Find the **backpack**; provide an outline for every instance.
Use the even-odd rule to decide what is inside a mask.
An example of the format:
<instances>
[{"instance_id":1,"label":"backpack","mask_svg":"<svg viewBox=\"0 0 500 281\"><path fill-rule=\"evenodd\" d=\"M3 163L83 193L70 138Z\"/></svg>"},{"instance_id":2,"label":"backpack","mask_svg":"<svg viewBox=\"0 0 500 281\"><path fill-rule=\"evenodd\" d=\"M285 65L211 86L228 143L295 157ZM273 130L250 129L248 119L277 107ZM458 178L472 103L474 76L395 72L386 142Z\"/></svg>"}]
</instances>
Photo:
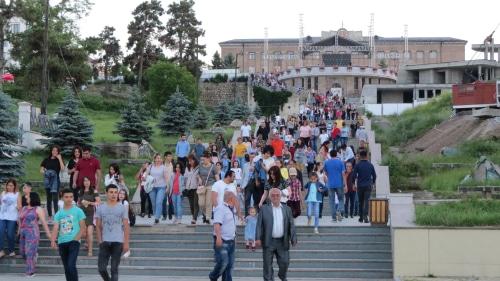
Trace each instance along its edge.
<instances>
[{"instance_id":1,"label":"backpack","mask_svg":"<svg viewBox=\"0 0 500 281\"><path fill-rule=\"evenodd\" d=\"M130 204L128 210L129 222L130 226L134 226L136 222L136 216L133 210L130 206Z\"/></svg>"}]
</instances>

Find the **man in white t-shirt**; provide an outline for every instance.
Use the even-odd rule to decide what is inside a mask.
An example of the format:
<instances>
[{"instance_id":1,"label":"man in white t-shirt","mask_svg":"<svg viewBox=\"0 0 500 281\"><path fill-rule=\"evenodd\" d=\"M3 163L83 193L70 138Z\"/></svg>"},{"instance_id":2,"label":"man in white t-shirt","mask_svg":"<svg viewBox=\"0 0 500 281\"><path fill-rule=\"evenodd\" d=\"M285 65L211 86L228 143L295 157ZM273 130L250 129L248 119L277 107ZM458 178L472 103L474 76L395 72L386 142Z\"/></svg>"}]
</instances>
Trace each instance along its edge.
<instances>
[{"instance_id":1,"label":"man in white t-shirt","mask_svg":"<svg viewBox=\"0 0 500 281\"><path fill-rule=\"evenodd\" d=\"M219 180L213 184L211 193L212 199L212 204L215 213L217 205L224 203L224 192L229 191L235 194L236 198L238 198L236 185L234 184L235 176L235 171L229 170L225 175L224 179ZM241 213L240 211L239 204L236 204L236 208L238 216L241 217Z\"/></svg>"},{"instance_id":2,"label":"man in white t-shirt","mask_svg":"<svg viewBox=\"0 0 500 281\"><path fill-rule=\"evenodd\" d=\"M251 124L250 126L246 120L245 120L243 124L240 128L241 136L242 137L244 141L248 141L250 139L251 131Z\"/></svg>"}]
</instances>

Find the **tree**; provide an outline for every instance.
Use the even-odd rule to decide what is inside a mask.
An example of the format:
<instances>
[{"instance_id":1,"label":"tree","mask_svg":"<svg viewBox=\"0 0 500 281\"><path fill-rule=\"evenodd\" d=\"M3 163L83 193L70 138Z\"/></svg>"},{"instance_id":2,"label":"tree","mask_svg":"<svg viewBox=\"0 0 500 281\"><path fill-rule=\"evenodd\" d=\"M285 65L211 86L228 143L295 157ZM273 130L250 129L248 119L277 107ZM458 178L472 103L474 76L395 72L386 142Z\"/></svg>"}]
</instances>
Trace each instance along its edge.
<instances>
[{"instance_id":1,"label":"tree","mask_svg":"<svg viewBox=\"0 0 500 281\"><path fill-rule=\"evenodd\" d=\"M61 151L64 156L70 156L74 146L80 146L80 147L92 145L93 139L93 126L85 116L81 114L79 110L80 104L72 92L68 89L66 96L58 109L57 117L53 121L55 127L52 129L47 129L43 132L50 138L46 140L42 140L40 141L50 147L57 145L61 147Z\"/></svg>"},{"instance_id":2,"label":"tree","mask_svg":"<svg viewBox=\"0 0 500 281\"><path fill-rule=\"evenodd\" d=\"M60 1L57 5L49 7L47 48L48 54L47 64L49 92L70 82L76 87L86 82L91 74L91 69L88 64L88 54L78 36L78 31L75 24L76 20L85 15L90 6L87 0ZM44 27L45 1L25 0L27 1L19 1L18 15L25 20L28 27L25 32L9 35L9 40L12 44L11 56L20 63L18 80L27 92L39 92L42 87L42 81L44 65L44 43L45 31ZM48 97L45 92L41 95L42 113L45 113Z\"/></svg>"},{"instance_id":3,"label":"tree","mask_svg":"<svg viewBox=\"0 0 500 281\"><path fill-rule=\"evenodd\" d=\"M176 91L177 87L180 89L189 100L194 101L197 93L196 81L189 71L184 68L169 62L159 62L147 69L146 75L146 79L148 83L150 92L150 97L152 104L158 108L162 105L169 99L170 95Z\"/></svg>"},{"instance_id":4,"label":"tree","mask_svg":"<svg viewBox=\"0 0 500 281\"><path fill-rule=\"evenodd\" d=\"M197 129L205 129L209 125L210 117L209 119L209 114L207 110L204 105L199 104L195 111L193 113L193 127Z\"/></svg>"},{"instance_id":5,"label":"tree","mask_svg":"<svg viewBox=\"0 0 500 281\"><path fill-rule=\"evenodd\" d=\"M224 101L215 106L214 111L214 121L215 121L221 125L227 125L231 119L230 110L230 108L228 104Z\"/></svg>"},{"instance_id":6,"label":"tree","mask_svg":"<svg viewBox=\"0 0 500 281\"><path fill-rule=\"evenodd\" d=\"M255 104L255 106L253 110L253 115L258 119L260 119L262 115L262 112L260 106L257 104Z\"/></svg>"},{"instance_id":7,"label":"tree","mask_svg":"<svg viewBox=\"0 0 500 281\"><path fill-rule=\"evenodd\" d=\"M147 125L146 118L142 115L144 110L143 103L140 102L142 96L141 96L134 92L135 97L130 99L126 107L121 114L121 121L117 122L116 126L117 130L113 133L118 133L122 138L123 142L132 142L140 145L143 139L149 142L151 138L153 132L151 127Z\"/></svg>"},{"instance_id":8,"label":"tree","mask_svg":"<svg viewBox=\"0 0 500 281\"><path fill-rule=\"evenodd\" d=\"M24 167L24 162L20 156L23 151L16 145L20 136L20 132L17 126L17 114L14 110L15 106L9 96L0 90L0 184L10 178L15 178L23 175Z\"/></svg>"},{"instance_id":9,"label":"tree","mask_svg":"<svg viewBox=\"0 0 500 281\"><path fill-rule=\"evenodd\" d=\"M183 133L187 132L192 122L192 118L191 114L192 112L190 108L192 104L179 90L179 88L177 88L176 92L170 96L170 97L163 107L160 116L158 126L164 135Z\"/></svg>"},{"instance_id":10,"label":"tree","mask_svg":"<svg viewBox=\"0 0 500 281\"><path fill-rule=\"evenodd\" d=\"M102 48L104 52L102 59L104 66L104 74L106 85L106 93L110 93L111 89L109 82L109 73L111 72L111 68L115 65L119 64L120 58L122 57L122 53L120 47L119 41L114 35L115 27L105 26L103 30L99 35L99 39L101 40L102 44Z\"/></svg>"},{"instance_id":11,"label":"tree","mask_svg":"<svg viewBox=\"0 0 500 281\"><path fill-rule=\"evenodd\" d=\"M224 68L234 68L235 66L235 58L232 53L230 53L224 57Z\"/></svg>"},{"instance_id":12,"label":"tree","mask_svg":"<svg viewBox=\"0 0 500 281\"><path fill-rule=\"evenodd\" d=\"M166 61L166 58L161 48L152 44L147 41L144 53L143 53L141 57L139 53L134 52L130 54L124 58L124 64L128 66L134 73L138 74L140 67L140 63L142 60L142 65L143 73L149 69L153 65L158 62L162 61ZM145 81L144 74L141 79L141 86Z\"/></svg>"},{"instance_id":13,"label":"tree","mask_svg":"<svg viewBox=\"0 0 500 281\"><path fill-rule=\"evenodd\" d=\"M152 0L151 2L146 1L137 6L136 8L132 13L134 20L128 24L128 30L129 36L127 46L128 50L133 49L133 53L137 60L137 71L138 79L137 81L139 90L142 90L142 81L144 61L144 55L148 46L153 50L157 48L148 42L150 42L157 37L159 31L163 30L162 23L160 17L164 14L164 10L158 0Z\"/></svg>"},{"instance_id":14,"label":"tree","mask_svg":"<svg viewBox=\"0 0 500 281\"><path fill-rule=\"evenodd\" d=\"M379 64L378 64L380 68L384 69L388 67L386 66L388 66L386 61L385 59L381 59L379 62Z\"/></svg>"},{"instance_id":15,"label":"tree","mask_svg":"<svg viewBox=\"0 0 500 281\"><path fill-rule=\"evenodd\" d=\"M198 58L199 55L206 55L205 46L198 43L200 37L204 36L205 32L201 27L201 22L197 19L193 7L195 3L193 0L181 0L179 3L173 2L168 7L167 14L171 16L166 25L166 33L159 38L159 40L163 46L175 52L174 56L171 60L187 68L193 76L198 78L200 74L200 68L202 63Z\"/></svg>"},{"instance_id":16,"label":"tree","mask_svg":"<svg viewBox=\"0 0 500 281\"><path fill-rule=\"evenodd\" d=\"M17 0L11 0L7 3L5 0L0 0L0 74L4 74L5 61L4 57L5 47L6 35L6 31L8 31L8 23L11 18L15 16L16 12L17 4Z\"/></svg>"},{"instance_id":17,"label":"tree","mask_svg":"<svg viewBox=\"0 0 500 281\"><path fill-rule=\"evenodd\" d=\"M248 118L250 114L250 111L247 105L243 103L235 103L230 106L231 110L231 119L236 119L243 120Z\"/></svg>"},{"instance_id":18,"label":"tree","mask_svg":"<svg viewBox=\"0 0 500 281\"><path fill-rule=\"evenodd\" d=\"M216 51L213 56L212 61L212 65L213 69L220 69L224 68L224 66L220 55L218 51Z\"/></svg>"}]
</instances>

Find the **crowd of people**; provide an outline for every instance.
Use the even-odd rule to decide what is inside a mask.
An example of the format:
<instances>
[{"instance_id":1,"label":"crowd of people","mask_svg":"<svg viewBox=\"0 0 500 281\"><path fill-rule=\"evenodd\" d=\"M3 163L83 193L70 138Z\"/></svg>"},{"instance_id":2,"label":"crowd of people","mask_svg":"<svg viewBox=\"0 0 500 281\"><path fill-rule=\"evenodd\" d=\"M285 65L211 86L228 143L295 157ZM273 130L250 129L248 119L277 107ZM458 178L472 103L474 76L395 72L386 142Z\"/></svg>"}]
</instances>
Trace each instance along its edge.
<instances>
[{"instance_id":1,"label":"crowd of people","mask_svg":"<svg viewBox=\"0 0 500 281\"><path fill-rule=\"evenodd\" d=\"M168 220L172 224L181 224L183 220L183 200L188 199L191 224L214 224L214 245L217 266L210 274L211 281L222 275L230 281L231 265L227 251L219 251L222 244L233 250L236 218L245 226L245 244L248 251L253 251L260 246L265 246L264 260L269 261L276 254L278 261L280 278L286 278L287 258L284 251L297 242L294 227L294 219L305 213L308 223L318 234L325 197L330 205L332 222L337 222L349 217L359 216L359 223L367 223L368 200L376 179L375 171L368 159L368 135L353 108L337 97L331 97L332 103L324 101L315 102L312 107L286 119L276 116L267 119L254 129L246 120L240 128L240 135L235 144L221 134L207 145L199 139L191 145L183 133L178 140L175 151L155 155L151 161L145 161L135 176L136 188L140 195L140 217L147 217L155 224ZM43 227L52 247L59 249L67 280L77 280L76 260L80 247L80 238L85 240L83 247L92 257L94 236L99 244L98 270L104 280L116 280L120 258L129 255L129 226L135 224L135 216L129 201L129 189L118 164L110 164L103 178L100 161L92 154L90 147L75 147L66 166L59 147L55 146L40 164L47 205L42 209L39 194L33 191L30 182L24 183L20 192L16 180L10 178L0 196L0 258L7 256L15 257L16 233L19 238L19 255L26 260L26 276L34 276L38 245L40 238L39 224ZM285 228L269 229L269 217L284 221ZM264 272L265 280L272 280L272 266L265 262ZM62 189L61 176L69 176L69 187ZM111 257L111 278L106 270ZM330 107L341 112L331 115ZM101 201L100 193L106 193L106 200ZM234 230L230 224L230 219L234 219ZM7 252L3 249L7 240ZM101 180L105 187L101 188Z\"/></svg>"},{"instance_id":2,"label":"crowd of people","mask_svg":"<svg viewBox=\"0 0 500 281\"><path fill-rule=\"evenodd\" d=\"M279 91L288 89L285 83L279 80L279 75L271 73L265 73L261 74L257 73L258 74L251 74L250 79L251 83L254 85L263 87L271 89L274 91Z\"/></svg>"}]
</instances>

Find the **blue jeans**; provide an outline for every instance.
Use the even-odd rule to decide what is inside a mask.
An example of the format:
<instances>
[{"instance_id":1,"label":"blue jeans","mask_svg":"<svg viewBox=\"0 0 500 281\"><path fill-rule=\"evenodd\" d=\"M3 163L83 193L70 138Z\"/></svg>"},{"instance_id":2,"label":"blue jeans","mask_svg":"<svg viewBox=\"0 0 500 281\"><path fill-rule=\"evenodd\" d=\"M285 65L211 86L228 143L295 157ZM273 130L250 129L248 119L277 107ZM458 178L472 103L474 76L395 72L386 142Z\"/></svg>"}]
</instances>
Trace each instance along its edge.
<instances>
[{"instance_id":1,"label":"blue jeans","mask_svg":"<svg viewBox=\"0 0 500 281\"><path fill-rule=\"evenodd\" d=\"M355 191L353 191L345 193L345 205L344 212L347 217L348 214L352 216L354 215L354 209L356 193Z\"/></svg>"},{"instance_id":2,"label":"blue jeans","mask_svg":"<svg viewBox=\"0 0 500 281\"><path fill-rule=\"evenodd\" d=\"M242 168L244 166L245 162L245 157L237 157L237 159L239 166L237 167Z\"/></svg>"},{"instance_id":3,"label":"blue jeans","mask_svg":"<svg viewBox=\"0 0 500 281\"><path fill-rule=\"evenodd\" d=\"M232 276L233 266L235 258L235 240L224 241L223 239L223 243L221 247L216 247L214 242L215 259L216 263L213 270L209 275L209 279L212 281L216 281L221 275L223 281L232 281Z\"/></svg>"},{"instance_id":4,"label":"blue jeans","mask_svg":"<svg viewBox=\"0 0 500 281\"><path fill-rule=\"evenodd\" d=\"M336 214L338 210L341 214L343 214L344 204L344 191L343 187L339 187L341 188L328 188L328 195L332 213L332 219L336 220ZM335 203L335 195L336 193L339 201L338 207L338 209L336 204Z\"/></svg>"},{"instance_id":5,"label":"blue jeans","mask_svg":"<svg viewBox=\"0 0 500 281\"><path fill-rule=\"evenodd\" d=\"M333 139L333 146L332 148L336 150L337 149L339 145L338 146L340 139L340 138L338 135L337 137Z\"/></svg>"},{"instance_id":6,"label":"blue jeans","mask_svg":"<svg viewBox=\"0 0 500 281\"><path fill-rule=\"evenodd\" d=\"M53 170L46 170L44 173L44 185L45 189L49 189L51 193L52 192L58 192L60 183L59 176L57 172Z\"/></svg>"},{"instance_id":7,"label":"blue jeans","mask_svg":"<svg viewBox=\"0 0 500 281\"><path fill-rule=\"evenodd\" d=\"M341 145L345 144L346 145L347 145L348 139L348 137L341 137L340 140Z\"/></svg>"},{"instance_id":8,"label":"blue jeans","mask_svg":"<svg viewBox=\"0 0 500 281\"><path fill-rule=\"evenodd\" d=\"M175 216L178 220L182 219L182 194L172 194L172 201L173 203Z\"/></svg>"},{"instance_id":9,"label":"blue jeans","mask_svg":"<svg viewBox=\"0 0 500 281\"><path fill-rule=\"evenodd\" d=\"M8 254L14 251L15 245L15 238L17 221L7 220L0 220L0 251L4 251L4 245L5 237L7 238L8 246Z\"/></svg>"},{"instance_id":10,"label":"blue jeans","mask_svg":"<svg viewBox=\"0 0 500 281\"><path fill-rule=\"evenodd\" d=\"M319 212L320 202L307 202L307 216L310 217L314 215L315 223L314 221L314 226L317 228L319 225Z\"/></svg>"},{"instance_id":11,"label":"blue jeans","mask_svg":"<svg viewBox=\"0 0 500 281\"><path fill-rule=\"evenodd\" d=\"M66 281L78 281L78 276L76 264L77 259L79 252L80 242L74 240L72 241L59 244L59 252L61 259L63 263L65 273Z\"/></svg>"},{"instance_id":12,"label":"blue jeans","mask_svg":"<svg viewBox=\"0 0 500 281\"><path fill-rule=\"evenodd\" d=\"M153 207L153 211L155 219L160 219L160 218L162 211L162 203L165 197L165 195L166 187L164 186L162 187L153 187L153 189L149 194Z\"/></svg>"},{"instance_id":13,"label":"blue jeans","mask_svg":"<svg viewBox=\"0 0 500 281\"><path fill-rule=\"evenodd\" d=\"M312 147L313 151L317 152L317 139L318 139L316 136L312 136L311 139Z\"/></svg>"}]
</instances>

